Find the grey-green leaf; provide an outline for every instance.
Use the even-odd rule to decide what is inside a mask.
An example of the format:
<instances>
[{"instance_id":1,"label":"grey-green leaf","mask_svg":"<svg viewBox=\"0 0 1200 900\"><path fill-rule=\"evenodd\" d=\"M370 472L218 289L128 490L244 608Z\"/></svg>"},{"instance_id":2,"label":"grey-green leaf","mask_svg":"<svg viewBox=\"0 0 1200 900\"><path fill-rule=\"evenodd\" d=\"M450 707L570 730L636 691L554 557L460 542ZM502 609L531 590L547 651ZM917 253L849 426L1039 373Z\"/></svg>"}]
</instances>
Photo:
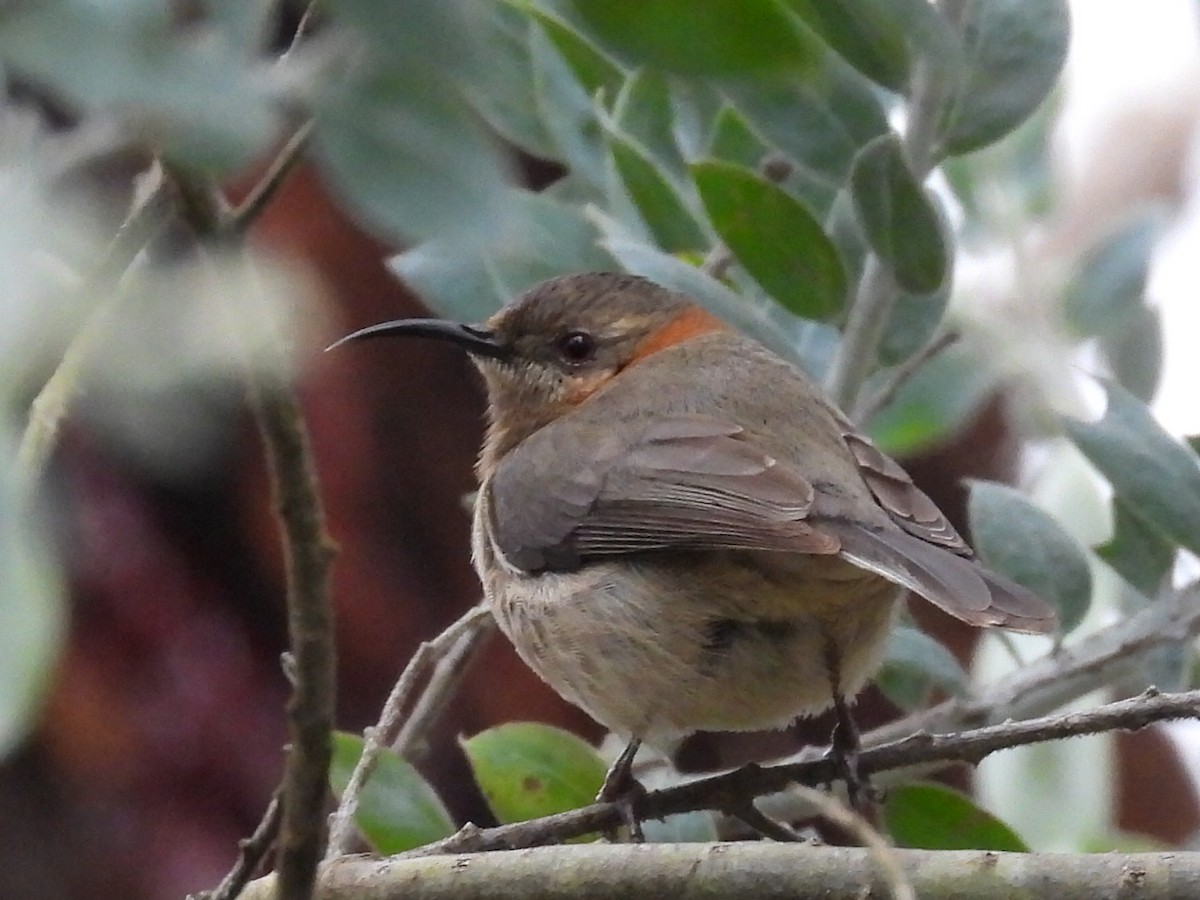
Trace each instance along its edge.
<instances>
[{"instance_id":1,"label":"grey-green leaf","mask_svg":"<svg viewBox=\"0 0 1200 900\"><path fill-rule=\"evenodd\" d=\"M1157 597L1173 565L1176 555L1175 544L1134 515L1120 498L1114 498L1112 505L1114 524L1113 536L1105 543L1095 548L1095 552L1132 586L1149 598Z\"/></svg>"},{"instance_id":2,"label":"grey-green leaf","mask_svg":"<svg viewBox=\"0 0 1200 900\"><path fill-rule=\"evenodd\" d=\"M952 695L962 695L969 683L968 676L951 653L940 643L922 631L908 626L898 626L889 637L884 664L875 681L889 699L905 710L912 710L923 704L931 687L937 687Z\"/></svg>"},{"instance_id":3,"label":"grey-green leaf","mask_svg":"<svg viewBox=\"0 0 1200 900\"><path fill-rule=\"evenodd\" d=\"M1105 387L1109 403L1105 415L1098 422L1086 422L1068 418L1063 421L1068 435L1093 464L1103 473L1131 514L1170 540L1194 553L1200 553L1200 460L1195 452L1176 441L1162 429L1144 403L1116 384L1108 382Z\"/></svg>"},{"instance_id":4,"label":"grey-green leaf","mask_svg":"<svg viewBox=\"0 0 1200 900\"><path fill-rule=\"evenodd\" d=\"M1070 39L1070 18L1066 0L967 0L963 25L963 68L939 119L940 153L952 155L966 153L995 142L1028 118L1052 91L1064 63Z\"/></svg>"},{"instance_id":5,"label":"grey-green leaf","mask_svg":"<svg viewBox=\"0 0 1200 900\"><path fill-rule=\"evenodd\" d=\"M975 547L982 559L991 567L1032 591L1049 603L1058 614L1062 633L1069 633L1082 619L1090 606L1092 587L1091 571L1084 550L1050 515L1033 504L1013 488L993 482L972 481L968 508L970 528Z\"/></svg>"},{"instance_id":6,"label":"grey-green leaf","mask_svg":"<svg viewBox=\"0 0 1200 900\"><path fill-rule=\"evenodd\" d=\"M851 191L856 213L870 244L877 254L889 264L898 284L906 290L917 293L931 293L945 282L949 265L949 255L940 217L924 187L910 170L899 140L894 134L886 134L868 143L855 157L851 173Z\"/></svg>"},{"instance_id":7,"label":"grey-green leaf","mask_svg":"<svg viewBox=\"0 0 1200 900\"><path fill-rule=\"evenodd\" d=\"M450 835L456 830L454 822L434 789L411 765L390 750L385 750L380 757L377 767L363 789L355 822L374 849L382 855L394 854L430 843ZM335 731L333 744L334 752L329 778L335 793L340 795L345 789L364 747L362 737Z\"/></svg>"},{"instance_id":8,"label":"grey-green leaf","mask_svg":"<svg viewBox=\"0 0 1200 900\"><path fill-rule=\"evenodd\" d=\"M1162 232L1162 218L1158 214L1137 217L1089 250L1082 261L1079 272L1064 293L1064 315L1067 325L1080 337L1107 335L1122 329L1143 301L1151 254Z\"/></svg>"},{"instance_id":9,"label":"grey-green leaf","mask_svg":"<svg viewBox=\"0 0 1200 900\"><path fill-rule=\"evenodd\" d=\"M783 190L746 168L721 161L704 161L691 165L693 177L713 226L740 263L769 295L794 314L817 320L832 317L841 311L846 299L845 273L837 250L811 212Z\"/></svg>"}]
</instances>

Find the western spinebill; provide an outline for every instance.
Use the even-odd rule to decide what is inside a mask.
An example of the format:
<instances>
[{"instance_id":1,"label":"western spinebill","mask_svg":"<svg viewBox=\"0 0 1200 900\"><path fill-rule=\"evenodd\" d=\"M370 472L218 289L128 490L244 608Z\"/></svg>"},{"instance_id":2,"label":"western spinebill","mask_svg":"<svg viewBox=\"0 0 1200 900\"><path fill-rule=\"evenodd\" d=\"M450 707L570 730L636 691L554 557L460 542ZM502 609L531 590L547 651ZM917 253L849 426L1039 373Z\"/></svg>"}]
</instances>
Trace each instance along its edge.
<instances>
[{"instance_id":1,"label":"western spinebill","mask_svg":"<svg viewBox=\"0 0 1200 900\"><path fill-rule=\"evenodd\" d=\"M1039 597L983 566L932 501L834 406L807 375L707 312L687 296L626 274L591 273L555 278L534 288L478 326L419 319L382 323L339 340L405 335L448 340L468 351L486 381L489 425L476 468L480 484L474 511L473 561L494 616L524 661L554 689L606 727L631 740L602 792L610 799L628 784L633 754L641 740L663 747L696 730L751 730L785 726L799 716L816 713L857 693L878 667L900 598L907 589L967 623L1042 634L1056 627L1055 614Z\"/></svg>"}]
</instances>

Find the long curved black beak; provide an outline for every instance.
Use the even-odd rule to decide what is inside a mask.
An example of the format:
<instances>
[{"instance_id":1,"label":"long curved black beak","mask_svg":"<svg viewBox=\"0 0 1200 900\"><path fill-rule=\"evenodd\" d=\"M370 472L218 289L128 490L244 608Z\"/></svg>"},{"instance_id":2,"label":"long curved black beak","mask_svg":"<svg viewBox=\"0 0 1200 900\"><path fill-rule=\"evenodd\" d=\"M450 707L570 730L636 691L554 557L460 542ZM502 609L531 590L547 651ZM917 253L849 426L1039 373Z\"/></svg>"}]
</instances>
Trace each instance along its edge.
<instances>
[{"instance_id":1,"label":"long curved black beak","mask_svg":"<svg viewBox=\"0 0 1200 900\"><path fill-rule=\"evenodd\" d=\"M406 319L381 323L361 329L343 337L326 348L326 353L348 342L363 339L392 336L429 338L454 343L473 355L501 359L511 358L512 350L498 341L494 334L484 329L469 325L439 319Z\"/></svg>"}]
</instances>

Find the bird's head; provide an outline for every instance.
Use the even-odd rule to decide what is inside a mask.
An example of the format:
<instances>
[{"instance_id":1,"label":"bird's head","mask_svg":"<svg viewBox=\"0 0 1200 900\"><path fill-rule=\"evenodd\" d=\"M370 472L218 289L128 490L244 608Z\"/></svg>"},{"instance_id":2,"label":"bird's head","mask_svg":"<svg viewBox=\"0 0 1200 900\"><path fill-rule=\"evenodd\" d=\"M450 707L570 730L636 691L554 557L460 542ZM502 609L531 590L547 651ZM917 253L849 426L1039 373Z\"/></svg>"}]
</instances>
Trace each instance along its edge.
<instances>
[{"instance_id":1,"label":"bird's head","mask_svg":"<svg viewBox=\"0 0 1200 900\"><path fill-rule=\"evenodd\" d=\"M490 425L486 453L497 459L529 435L588 400L629 367L663 349L727 326L686 297L640 277L611 273L590 273L559 277L539 284L477 326L440 320L412 319L382 323L350 334L332 346L359 339L388 336L423 337L451 341L468 352L483 375L487 386Z\"/></svg>"}]
</instances>

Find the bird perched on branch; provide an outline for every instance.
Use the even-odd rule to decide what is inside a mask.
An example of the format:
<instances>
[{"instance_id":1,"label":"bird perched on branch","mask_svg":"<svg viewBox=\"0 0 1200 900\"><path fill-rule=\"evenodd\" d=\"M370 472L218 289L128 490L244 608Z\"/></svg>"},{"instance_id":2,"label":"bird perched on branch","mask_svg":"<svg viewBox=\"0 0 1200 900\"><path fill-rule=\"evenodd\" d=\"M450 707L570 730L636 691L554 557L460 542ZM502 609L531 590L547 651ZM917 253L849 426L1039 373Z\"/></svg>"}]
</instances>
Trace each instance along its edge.
<instances>
[{"instance_id":1,"label":"bird perched on branch","mask_svg":"<svg viewBox=\"0 0 1200 900\"><path fill-rule=\"evenodd\" d=\"M853 698L879 666L900 598L907 589L967 623L1043 634L1055 627L1055 614L1040 598L983 566L934 504L896 463L873 446L803 372L707 312L691 298L631 275L592 273L555 278L532 289L479 326L432 320L401 320L359 330L339 342L389 335L449 340L471 354L487 385L489 425L477 467L480 484L474 514L472 558L494 615L524 661L560 694L630 742L606 780L602 796L612 799L631 785L630 765L641 740L663 747L696 730L753 730L776 727L835 705L840 719L833 742L848 780L856 735L844 698Z\"/></svg>"}]
</instances>

